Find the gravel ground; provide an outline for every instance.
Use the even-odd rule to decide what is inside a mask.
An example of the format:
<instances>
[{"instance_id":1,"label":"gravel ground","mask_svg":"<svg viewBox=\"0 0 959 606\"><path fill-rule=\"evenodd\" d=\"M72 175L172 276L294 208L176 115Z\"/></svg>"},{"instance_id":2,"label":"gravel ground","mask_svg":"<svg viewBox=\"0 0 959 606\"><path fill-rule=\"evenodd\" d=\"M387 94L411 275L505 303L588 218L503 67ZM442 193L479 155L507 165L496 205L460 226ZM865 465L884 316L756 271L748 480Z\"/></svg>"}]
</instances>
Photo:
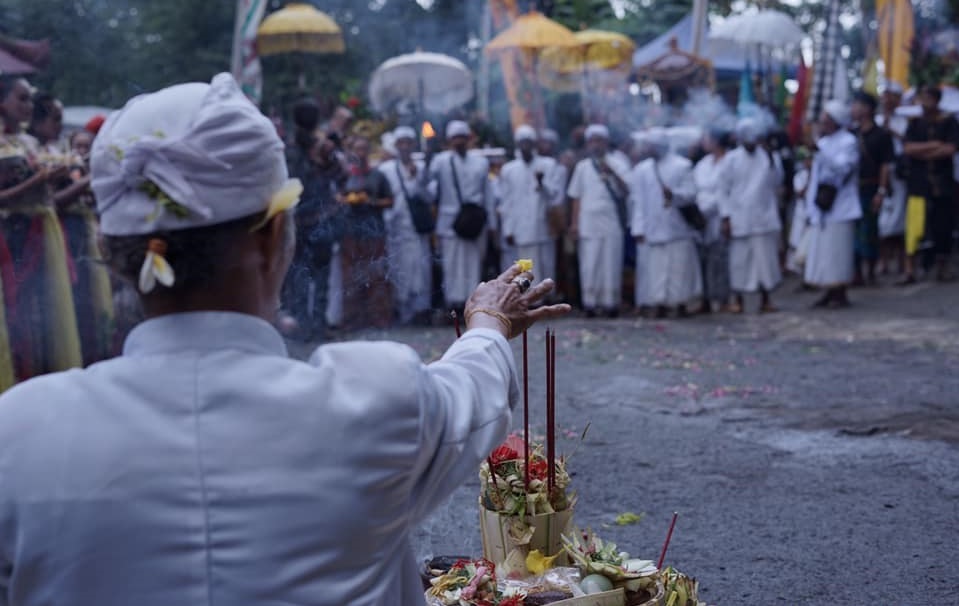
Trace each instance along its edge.
<instances>
[{"instance_id":1,"label":"gravel ground","mask_svg":"<svg viewBox=\"0 0 959 606\"><path fill-rule=\"evenodd\" d=\"M789 284L775 298L784 311L775 315L716 316L677 321L564 319L553 326L558 330L558 423L578 499L576 524L594 529L635 556L656 559L673 511L681 513L667 561L701 580L701 597L713 604L959 604L959 571L954 566L959 530L959 286L923 283L907 289L885 288L853 291L853 309L827 312L808 310L815 295L795 293ZM476 505L479 483L474 476L414 535L419 555L481 554ZM453 338L452 327L365 334L361 338L388 338L410 343L428 360L438 357ZM543 328L530 333L533 427L541 433L544 418ZM639 524L617 527L614 519L621 512L646 513Z\"/></svg>"}]
</instances>

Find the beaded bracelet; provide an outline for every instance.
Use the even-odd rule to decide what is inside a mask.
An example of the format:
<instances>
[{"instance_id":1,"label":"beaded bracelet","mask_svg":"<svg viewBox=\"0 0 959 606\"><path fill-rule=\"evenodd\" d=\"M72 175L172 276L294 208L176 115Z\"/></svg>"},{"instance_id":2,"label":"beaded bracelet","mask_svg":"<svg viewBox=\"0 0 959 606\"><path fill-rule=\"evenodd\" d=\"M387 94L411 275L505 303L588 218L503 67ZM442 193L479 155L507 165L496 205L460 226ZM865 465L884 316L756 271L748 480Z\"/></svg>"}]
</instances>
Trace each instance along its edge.
<instances>
[{"instance_id":1,"label":"beaded bracelet","mask_svg":"<svg viewBox=\"0 0 959 606\"><path fill-rule=\"evenodd\" d=\"M482 313L495 318L501 322L507 328L507 336L512 336L512 324L508 317L498 311L487 308L478 308L470 311L466 316L467 325L473 316L478 313Z\"/></svg>"}]
</instances>

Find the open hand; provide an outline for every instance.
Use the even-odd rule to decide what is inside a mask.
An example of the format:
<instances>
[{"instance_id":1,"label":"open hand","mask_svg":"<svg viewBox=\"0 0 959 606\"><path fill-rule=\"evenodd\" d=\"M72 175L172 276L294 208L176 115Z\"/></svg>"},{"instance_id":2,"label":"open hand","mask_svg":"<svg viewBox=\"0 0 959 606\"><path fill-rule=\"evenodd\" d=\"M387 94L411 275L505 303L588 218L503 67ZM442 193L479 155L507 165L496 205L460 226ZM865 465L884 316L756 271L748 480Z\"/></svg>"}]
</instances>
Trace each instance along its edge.
<instances>
[{"instance_id":1,"label":"open hand","mask_svg":"<svg viewBox=\"0 0 959 606\"><path fill-rule=\"evenodd\" d=\"M518 265L513 265L497 278L488 282L481 283L476 289L465 306L465 315L467 319L467 328L492 328L498 330L508 338L513 338L520 335L537 322L564 315L571 310L569 305L563 304L535 307L555 286L553 279L546 279L523 292L520 283L524 279L532 282L535 276L530 272L522 272Z\"/></svg>"}]
</instances>

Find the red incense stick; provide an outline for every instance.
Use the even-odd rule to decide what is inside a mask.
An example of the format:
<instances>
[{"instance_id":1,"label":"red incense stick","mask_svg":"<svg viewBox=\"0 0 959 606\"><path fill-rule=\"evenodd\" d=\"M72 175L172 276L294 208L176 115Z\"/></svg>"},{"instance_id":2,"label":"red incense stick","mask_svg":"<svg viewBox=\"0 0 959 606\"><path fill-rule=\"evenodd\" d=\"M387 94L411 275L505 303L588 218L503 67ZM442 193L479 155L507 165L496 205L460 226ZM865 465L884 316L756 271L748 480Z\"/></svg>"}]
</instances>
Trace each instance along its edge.
<instances>
[{"instance_id":1,"label":"red incense stick","mask_svg":"<svg viewBox=\"0 0 959 606\"><path fill-rule=\"evenodd\" d=\"M451 318L453 319L455 331L456 331L457 338L461 338L462 334L459 317L456 311L454 309L450 314Z\"/></svg>"},{"instance_id":2,"label":"red incense stick","mask_svg":"<svg viewBox=\"0 0 959 606\"><path fill-rule=\"evenodd\" d=\"M678 513L674 511L671 522L666 539L664 543L660 557L657 564L657 568L661 569L664 562L667 551L673 532L677 519Z\"/></svg>"},{"instance_id":3,"label":"red incense stick","mask_svg":"<svg viewBox=\"0 0 959 606\"><path fill-rule=\"evenodd\" d=\"M552 425L553 421L552 382L552 372L553 368L551 356L551 330L547 328L545 337L546 353L546 436L545 441L547 465L547 486L550 493L552 492L554 479L553 472L553 438Z\"/></svg>"},{"instance_id":4,"label":"red incense stick","mask_svg":"<svg viewBox=\"0 0 959 606\"><path fill-rule=\"evenodd\" d=\"M556 334L555 330L551 330L550 335L550 407L551 411L549 428L551 449L550 458L550 482L552 487L555 487L556 479Z\"/></svg>"},{"instance_id":5,"label":"red incense stick","mask_svg":"<svg viewBox=\"0 0 959 606\"><path fill-rule=\"evenodd\" d=\"M527 330L522 333L522 342L523 356L522 360L523 368L523 387L524 409L524 458L525 482L524 486L528 490L530 479L530 458L529 435L529 384L528 377L529 373L528 352L528 345Z\"/></svg>"}]
</instances>

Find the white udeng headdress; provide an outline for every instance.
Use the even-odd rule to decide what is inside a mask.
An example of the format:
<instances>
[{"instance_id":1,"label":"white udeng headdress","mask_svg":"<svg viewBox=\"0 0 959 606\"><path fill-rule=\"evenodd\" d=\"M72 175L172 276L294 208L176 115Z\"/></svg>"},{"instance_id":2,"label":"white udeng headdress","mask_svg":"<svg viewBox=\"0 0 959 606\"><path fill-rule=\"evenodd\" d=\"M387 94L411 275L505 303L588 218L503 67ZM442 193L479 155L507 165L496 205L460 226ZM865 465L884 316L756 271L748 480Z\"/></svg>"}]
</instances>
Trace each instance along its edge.
<instances>
[{"instance_id":1,"label":"white udeng headdress","mask_svg":"<svg viewBox=\"0 0 959 606\"><path fill-rule=\"evenodd\" d=\"M230 73L217 74L210 84L196 83L181 84L134 98L108 119L95 140L91 156L91 185L96 197L102 233L112 236L135 236L215 225L264 212L264 221L295 205L303 189L298 180L289 180L284 155L284 146L272 123L245 97ZM172 269L165 261L165 241L159 238L149 246L141 273L140 287L143 292L151 291L157 281L170 287L175 281Z\"/></svg>"}]
</instances>

